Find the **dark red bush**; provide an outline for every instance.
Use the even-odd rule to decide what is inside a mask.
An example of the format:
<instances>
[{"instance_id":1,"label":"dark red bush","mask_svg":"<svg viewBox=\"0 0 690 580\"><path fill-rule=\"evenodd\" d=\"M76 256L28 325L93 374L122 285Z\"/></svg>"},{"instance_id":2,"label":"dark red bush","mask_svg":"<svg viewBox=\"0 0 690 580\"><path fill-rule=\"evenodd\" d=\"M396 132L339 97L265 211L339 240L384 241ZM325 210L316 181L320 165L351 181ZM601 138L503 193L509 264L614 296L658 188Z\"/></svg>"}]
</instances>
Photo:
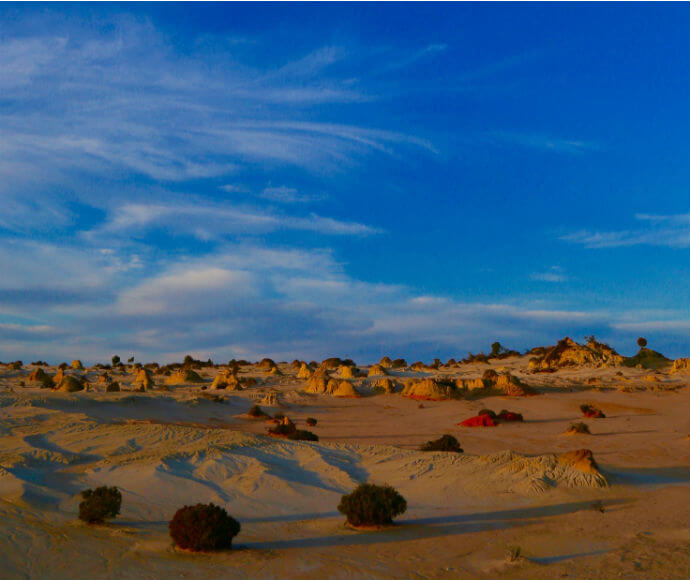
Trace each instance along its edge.
<instances>
[{"instance_id":1,"label":"dark red bush","mask_svg":"<svg viewBox=\"0 0 690 580\"><path fill-rule=\"evenodd\" d=\"M207 504L200 503L193 506L185 506L176 512L169 524L170 534L175 544L180 548L195 551L211 551L227 549L231 548L232 540L240 531L241 527L239 522L233 518L222 508L211 503Z\"/></svg>"}]
</instances>

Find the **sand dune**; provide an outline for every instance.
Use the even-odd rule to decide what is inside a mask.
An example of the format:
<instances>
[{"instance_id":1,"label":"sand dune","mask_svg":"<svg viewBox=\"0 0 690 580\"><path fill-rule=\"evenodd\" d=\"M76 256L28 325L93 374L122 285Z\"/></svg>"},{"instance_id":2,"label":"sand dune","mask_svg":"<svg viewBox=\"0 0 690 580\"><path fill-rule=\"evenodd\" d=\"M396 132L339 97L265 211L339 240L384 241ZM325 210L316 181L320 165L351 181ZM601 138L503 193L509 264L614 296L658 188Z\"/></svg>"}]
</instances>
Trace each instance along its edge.
<instances>
[{"instance_id":1,"label":"sand dune","mask_svg":"<svg viewBox=\"0 0 690 580\"><path fill-rule=\"evenodd\" d=\"M688 551L688 421L684 409L689 391L680 374L661 376L663 391L644 381L637 368L625 370L630 384L647 386L634 393L619 392L613 383L608 389L576 388L593 370L569 369L544 378L524 372L524 358L502 364L541 390L539 396L515 398L489 392L483 398L418 402L396 394L371 395L366 378L354 379L358 389L369 395L355 400L306 393L295 369L281 368L283 375L266 378L263 370L242 369L239 376L255 376L264 382L255 387L206 397L214 372L202 371L203 384L174 386L170 392L132 392L136 386L120 375L123 392L107 393L101 389L70 393L20 386L21 371L0 377L0 481L0 542L7 565L2 578L147 577L284 577L465 578L481 577L550 578L564 573L577 578L686 578L690 559ZM193 556L173 551L166 526L176 508L198 501L222 504L243 526L232 553ZM409 509L392 529L374 533L349 531L336 507L341 496L363 481L392 484L408 500ZM317 418L318 443L267 438L265 421L242 418L249 407L271 390L279 394L282 410L301 425L309 415ZM123 494L122 514L113 523L99 527L86 526L74 517L82 488L115 484ZM455 424L485 408L514 410L525 415L525 422L484 429L462 429ZM580 418L579 404L595 403L608 418L588 421L592 432L585 440L560 437L569 423ZM421 442L452 432L461 442L465 454L417 451ZM592 448L601 472L559 461L559 455L583 447ZM519 544L528 558L509 564L504 552L510 544ZM433 375L479 375L479 371L460 367L456 372L441 369ZM595 369L603 384L617 380L613 369ZM413 373L390 369L396 379L405 380ZM86 378L95 385L98 373L88 370Z\"/></svg>"}]
</instances>

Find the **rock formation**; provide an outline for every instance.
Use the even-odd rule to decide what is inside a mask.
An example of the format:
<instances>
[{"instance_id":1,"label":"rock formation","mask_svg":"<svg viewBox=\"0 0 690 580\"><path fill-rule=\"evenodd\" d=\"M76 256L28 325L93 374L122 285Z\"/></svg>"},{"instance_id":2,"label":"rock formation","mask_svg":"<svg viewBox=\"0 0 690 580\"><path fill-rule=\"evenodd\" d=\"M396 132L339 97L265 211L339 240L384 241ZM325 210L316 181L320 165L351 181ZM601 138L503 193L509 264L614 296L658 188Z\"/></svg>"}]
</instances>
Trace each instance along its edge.
<instances>
[{"instance_id":1,"label":"rock formation","mask_svg":"<svg viewBox=\"0 0 690 580\"><path fill-rule=\"evenodd\" d=\"M427 378L407 384L402 391L402 395L411 398L421 400L440 400L447 399L450 395L450 387L439 383L433 379Z\"/></svg>"},{"instance_id":2,"label":"rock formation","mask_svg":"<svg viewBox=\"0 0 690 580\"><path fill-rule=\"evenodd\" d=\"M336 397L342 397L353 398L360 397L360 394L349 381L342 380L337 382L337 387L333 390L331 394Z\"/></svg>"},{"instance_id":3,"label":"rock formation","mask_svg":"<svg viewBox=\"0 0 690 580\"><path fill-rule=\"evenodd\" d=\"M677 358L673 363L670 370L670 373L690 373L690 358Z\"/></svg>"},{"instance_id":4,"label":"rock formation","mask_svg":"<svg viewBox=\"0 0 690 580\"><path fill-rule=\"evenodd\" d=\"M370 367L368 371L368 375L369 377L376 376L383 376L388 374L385 368L379 364L375 364Z\"/></svg>"},{"instance_id":5,"label":"rock formation","mask_svg":"<svg viewBox=\"0 0 690 580\"><path fill-rule=\"evenodd\" d=\"M589 340L586 345L580 345L567 336L555 346L547 350L543 356L530 359L529 368L536 371L552 371L566 367L611 367L620 365L625 361L623 357L610 347L593 339Z\"/></svg>"},{"instance_id":6,"label":"rock formation","mask_svg":"<svg viewBox=\"0 0 690 580\"><path fill-rule=\"evenodd\" d=\"M313 371L311 369L307 364L303 362L300 367L298 372L297 373L297 378L300 379L309 379L313 375Z\"/></svg>"},{"instance_id":7,"label":"rock formation","mask_svg":"<svg viewBox=\"0 0 690 580\"><path fill-rule=\"evenodd\" d=\"M75 392L84 390L85 386L84 382L77 378L73 376L69 375L65 375L57 386L57 390L64 392Z\"/></svg>"}]
</instances>

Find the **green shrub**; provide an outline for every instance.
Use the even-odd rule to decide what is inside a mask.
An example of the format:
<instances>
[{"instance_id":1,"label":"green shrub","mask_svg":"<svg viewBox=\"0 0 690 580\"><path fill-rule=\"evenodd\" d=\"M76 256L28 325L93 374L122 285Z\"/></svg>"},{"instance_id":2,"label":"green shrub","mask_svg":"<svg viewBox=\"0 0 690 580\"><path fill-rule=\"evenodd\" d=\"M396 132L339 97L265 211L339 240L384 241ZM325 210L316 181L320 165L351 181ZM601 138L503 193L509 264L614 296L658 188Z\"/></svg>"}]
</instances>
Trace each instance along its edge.
<instances>
[{"instance_id":1,"label":"green shrub","mask_svg":"<svg viewBox=\"0 0 690 580\"><path fill-rule=\"evenodd\" d=\"M314 418L310 417L306 419L306 423L307 425L312 427L317 425L317 420Z\"/></svg>"},{"instance_id":2,"label":"green shrub","mask_svg":"<svg viewBox=\"0 0 690 580\"><path fill-rule=\"evenodd\" d=\"M393 518L404 513L407 508L407 502L394 488L388 485L380 486L363 482L351 493L342 497L337 509L345 515L349 524L355 526L374 526L391 524Z\"/></svg>"},{"instance_id":3,"label":"green shrub","mask_svg":"<svg viewBox=\"0 0 690 580\"><path fill-rule=\"evenodd\" d=\"M662 353L643 347L639 351L637 355L625 359L622 364L628 367L635 367L638 365L645 369L654 370L670 365L672 361L666 357Z\"/></svg>"},{"instance_id":4,"label":"green shrub","mask_svg":"<svg viewBox=\"0 0 690 580\"><path fill-rule=\"evenodd\" d=\"M429 441L420 447L420 451L442 451L462 453L463 451L458 441L454 436L446 434L436 440Z\"/></svg>"},{"instance_id":5,"label":"green shrub","mask_svg":"<svg viewBox=\"0 0 690 580\"><path fill-rule=\"evenodd\" d=\"M117 487L109 487L103 486L95 489L96 490L88 489L81 492L83 500L79 505L79 519L91 524L102 523L107 519L115 518L120 513L121 501L122 499L121 494Z\"/></svg>"},{"instance_id":6,"label":"green shrub","mask_svg":"<svg viewBox=\"0 0 690 580\"><path fill-rule=\"evenodd\" d=\"M193 551L211 551L231 548L232 540L240 531L241 527L239 522L233 518L222 508L213 504L199 504L192 506L185 506L176 512L169 524L169 532L176 546Z\"/></svg>"}]
</instances>

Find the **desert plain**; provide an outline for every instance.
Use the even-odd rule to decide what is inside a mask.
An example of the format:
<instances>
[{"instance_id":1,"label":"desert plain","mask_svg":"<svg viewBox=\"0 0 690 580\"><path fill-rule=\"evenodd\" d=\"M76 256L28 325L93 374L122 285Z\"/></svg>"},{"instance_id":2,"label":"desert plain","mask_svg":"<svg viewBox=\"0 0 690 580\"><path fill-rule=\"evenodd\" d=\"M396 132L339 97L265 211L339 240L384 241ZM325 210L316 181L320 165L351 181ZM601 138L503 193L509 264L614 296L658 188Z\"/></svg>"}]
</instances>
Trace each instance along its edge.
<instances>
[{"instance_id":1,"label":"desert plain","mask_svg":"<svg viewBox=\"0 0 690 580\"><path fill-rule=\"evenodd\" d=\"M131 364L84 366L77 361L66 368L28 364L0 365L0 541L3 579L62 578L485 578L680 579L690 577L690 374L686 359L647 366L582 351L589 346L560 342L560 351L540 366L554 348L479 360L411 365L386 359L379 365L358 365L342 360L214 364L195 361L165 367ZM172 547L167 524L179 506L210 501L225 508L243 526L229 552L190 554ZM408 510L388 528L365 531L350 529L336 508L340 498L362 482L390 483L407 499ZM122 492L121 515L104 525L87 525L76 518L81 489L102 485L117 486ZM318 441L291 440L267 435L277 412L318 436ZM524 420L487 427L463 427L459 423L484 409L521 414ZM447 434L457 437L464 452L421 451L419 446ZM577 450L590 450L595 462L570 462L562 459ZM605 418L583 418L581 404L601 409ZM584 421L591 433L567 434L570 424ZM268 416L254 419L246 413L256 403ZM39 367L51 380L37 380Z\"/></svg>"}]
</instances>

